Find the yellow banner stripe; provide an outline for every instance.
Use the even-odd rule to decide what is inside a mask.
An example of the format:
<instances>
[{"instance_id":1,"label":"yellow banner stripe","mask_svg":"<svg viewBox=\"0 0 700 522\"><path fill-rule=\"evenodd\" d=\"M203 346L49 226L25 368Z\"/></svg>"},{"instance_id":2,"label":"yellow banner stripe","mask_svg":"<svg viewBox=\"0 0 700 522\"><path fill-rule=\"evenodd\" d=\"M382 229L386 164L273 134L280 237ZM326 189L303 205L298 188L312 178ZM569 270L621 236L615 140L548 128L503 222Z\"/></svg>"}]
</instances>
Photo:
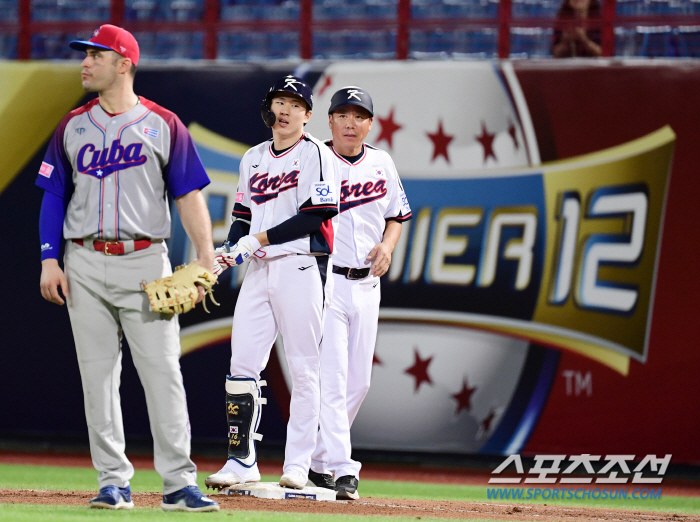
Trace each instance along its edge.
<instances>
[{"instance_id":1,"label":"yellow banner stripe","mask_svg":"<svg viewBox=\"0 0 700 522\"><path fill-rule=\"evenodd\" d=\"M80 65L76 63L34 62L29 63L13 62L2 62L0 66L0 143L4 144L0 158L0 194L9 185L46 142L64 115L77 105L84 94L80 79Z\"/></svg>"}]
</instances>

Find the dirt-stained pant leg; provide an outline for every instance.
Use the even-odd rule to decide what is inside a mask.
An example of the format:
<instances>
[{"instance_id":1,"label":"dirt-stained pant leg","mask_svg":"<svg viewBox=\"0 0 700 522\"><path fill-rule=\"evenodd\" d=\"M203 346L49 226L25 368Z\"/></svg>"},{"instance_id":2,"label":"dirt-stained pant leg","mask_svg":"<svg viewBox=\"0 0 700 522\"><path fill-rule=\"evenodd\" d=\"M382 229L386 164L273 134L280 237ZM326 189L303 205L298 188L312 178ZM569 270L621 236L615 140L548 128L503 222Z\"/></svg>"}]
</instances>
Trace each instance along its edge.
<instances>
[{"instance_id":1,"label":"dirt-stained pant leg","mask_svg":"<svg viewBox=\"0 0 700 522\"><path fill-rule=\"evenodd\" d=\"M147 249L116 258L110 257L108 263L109 268L106 281L119 308L119 317L145 394L151 431L154 441L154 466L163 479L163 493L169 494L189 485L196 485L196 467L190 458L191 435L184 387L179 360L180 355L179 324L177 315L152 313L146 294L141 289L141 280L149 281L171 274L171 267L163 244L155 244Z\"/></svg>"},{"instance_id":2,"label":"dirt-stained pant leg","mask_svg":"<svg viewBox=\"0 0 700 522\"><path fill-rule=\"evenodd\" d=\"M178 317L151 313L146 294L141 289L141 280L150 281L170 274L171 270L164 244L157 243L146 249L121 256L109 256L69 243L66 258L66 269L70 282L71 297L69 307L83 383L93 462L100 473L99 480L100 487L111 484L122 486L133 476L133 468L124 454L124 438L119 393L121 362L120 334L125 333L145 393L154 443L155 468L163 478L165 495L196 483L196 468L190 457L190 434L185 395L179 363L180 348Z\"/></svg>"},{"instance_id":3,"label":"dirt-stained pant leg","mask_svg":"<svg viewBox=\"0 0 700 522\"><path fill-rule=\"evenodd\" d=\"M133 476L134 469L124 453L125 443L119 392L121 368L121 329L118 323L116 310L105 298L104 277L106 266L104 255L67 242L64 262L70 293L67 305L75 342L82 383L91 454L94 466L99 471L98 480L100 488L109 485L125 487Z\"/></svg>"}]
</instances>

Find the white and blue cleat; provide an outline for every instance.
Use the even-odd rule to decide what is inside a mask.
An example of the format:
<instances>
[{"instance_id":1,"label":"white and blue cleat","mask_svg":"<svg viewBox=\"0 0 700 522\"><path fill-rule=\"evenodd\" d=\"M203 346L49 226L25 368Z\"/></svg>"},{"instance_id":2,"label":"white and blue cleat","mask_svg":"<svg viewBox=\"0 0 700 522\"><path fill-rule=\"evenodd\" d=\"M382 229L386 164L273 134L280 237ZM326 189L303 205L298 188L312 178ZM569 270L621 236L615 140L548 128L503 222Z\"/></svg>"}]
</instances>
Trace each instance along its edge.
<instances>
[{"instance_id":1,"label":"white and blue cleat","mask_svg":"<svg viewBox=\"0 0 700 522\"><path fill-rule=\"evenodd\" d=\"M129 486L122 488L113 485L109 485L100 489L98 495L89 501L89 508L108 509L132 509L134 505L131 499L131 491Z\"/></svg>"}]
</instances>

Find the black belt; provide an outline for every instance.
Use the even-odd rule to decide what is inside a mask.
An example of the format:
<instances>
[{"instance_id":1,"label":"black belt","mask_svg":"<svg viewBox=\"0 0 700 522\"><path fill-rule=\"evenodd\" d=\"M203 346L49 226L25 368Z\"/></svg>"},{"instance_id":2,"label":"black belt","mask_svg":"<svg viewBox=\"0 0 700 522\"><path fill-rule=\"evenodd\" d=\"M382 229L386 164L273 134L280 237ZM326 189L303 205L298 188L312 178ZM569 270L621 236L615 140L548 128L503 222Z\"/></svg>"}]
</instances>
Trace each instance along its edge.
<instances>
[{"instance_id":1,"label":"black belt","mask_svg":"<svg viewBox=\"0 0 700 522\"><path fill-rule=\"evenodd\" d=\"M369 275L370 271L369 266L368 268L358 269L345 267L333 266L332 272L337 274L342 275L351 280L357 280L365 278Z\"/></svg>"}]
</instances>

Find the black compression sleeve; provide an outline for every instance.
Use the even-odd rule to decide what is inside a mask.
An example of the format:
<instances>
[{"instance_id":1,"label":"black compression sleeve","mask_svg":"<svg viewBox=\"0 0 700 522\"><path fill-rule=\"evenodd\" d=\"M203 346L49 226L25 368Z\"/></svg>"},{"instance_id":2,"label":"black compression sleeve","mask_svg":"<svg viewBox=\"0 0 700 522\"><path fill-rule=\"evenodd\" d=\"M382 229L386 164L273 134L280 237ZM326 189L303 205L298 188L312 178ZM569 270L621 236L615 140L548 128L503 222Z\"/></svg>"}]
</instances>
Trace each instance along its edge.
<instances>
[{"instance_id":1,"label":"black compression sleeve","mask_svg":"<svg viewBox=\"0 0 700 522\"><path fill-rule=\"evenodd\" d=\"M305 236L321 229L324 220L323 216L312 213L299 213L267 231L267 236L270 244L282 244Z\"/></svg>"},{"instance_id":2,"label":"black compression sleeve","mask_svg":"<svg viewBox=\"0 0 700 522\"><path fill-rule=\"evenodd\" d=\"M240 238L249 234L250 228L250 224L240 219L236 219L232 224L230 228L227 240L231 245L237 243Z\"/></svg>"}]
</instances>

